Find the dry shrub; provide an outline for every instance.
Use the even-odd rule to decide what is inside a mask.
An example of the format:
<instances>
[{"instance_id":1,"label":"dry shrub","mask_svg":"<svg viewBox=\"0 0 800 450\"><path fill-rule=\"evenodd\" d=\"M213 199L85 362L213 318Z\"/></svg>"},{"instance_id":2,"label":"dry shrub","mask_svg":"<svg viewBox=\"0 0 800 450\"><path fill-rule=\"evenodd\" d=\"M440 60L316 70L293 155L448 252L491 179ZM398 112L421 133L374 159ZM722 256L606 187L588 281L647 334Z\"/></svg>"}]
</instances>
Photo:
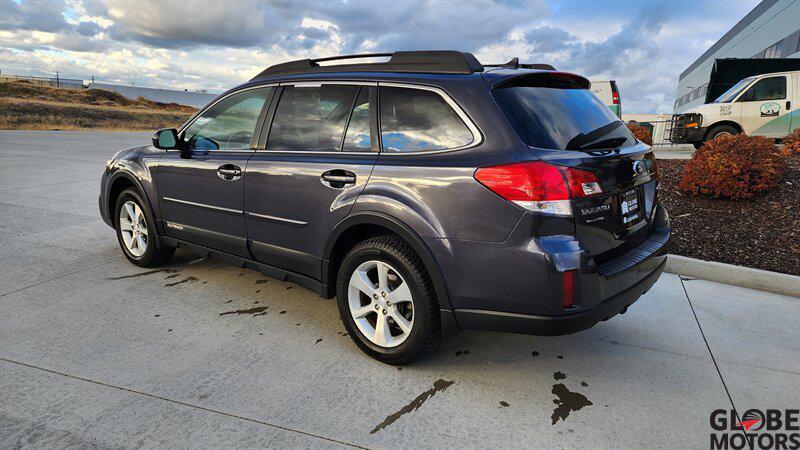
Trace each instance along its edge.
<instances>
[{"instance_id":1,"label":"dry shrub","mask_svg":"<svg viewBox=\"0 0 800 450\"><path fill-rule=\"evenodd\" d=\"M788 153L776 148L773 140L762 136L749 137L743 134L736 135L724 135L705 143L686 164L682 180L679 187L682 191L693 194L702 194L735 199L749 198L757 193L775 188L786 170L787 166Z\"/></svg>"},{"instance_id":2,"label":"dry shrub","mask_svg":"<svg viewBox=\"0 0 800 450\"><path fill-rule=\"evenodd\" d=\"M783 148L786 152L797 155L800 155L800 128L796 128L789 134L783 139Z\"/></svg>"},{"instance_id":3,"label":"dry shrub","mask_svg":"<svg viewBox=\"0 0 800 450\"><path fill-rule=\"evenodd\" d=\"M648 145L652 145L652 135L650 131L645 127L636 123L627 123L626 125L636 139Z\"/></svg>"}]
</instances>

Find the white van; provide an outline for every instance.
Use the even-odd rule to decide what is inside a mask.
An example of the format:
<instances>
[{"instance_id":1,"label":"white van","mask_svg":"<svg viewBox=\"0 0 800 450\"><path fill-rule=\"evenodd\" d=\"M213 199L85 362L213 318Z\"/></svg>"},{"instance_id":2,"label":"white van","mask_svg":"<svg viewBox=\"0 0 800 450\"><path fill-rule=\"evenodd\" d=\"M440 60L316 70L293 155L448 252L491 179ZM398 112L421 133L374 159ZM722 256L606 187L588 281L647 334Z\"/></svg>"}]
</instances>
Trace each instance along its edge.
<instances>
[{"instance_id":1,"label":"white van","mask_svg":"<svg viewBox=\"0 0 800 450\"><path fill-rule=\"evenodd\" d=\"M749 135L759 135L777 139L782 139L794 129L800 128L800 71L763 74L749 77L740 81L714 101L691 109L682 114L674 115L669 140L674 143L692 143L696 148L720 135L743 133Z\"/></svg>"},{"instance_id":2,"label":"white van","mask_svg":"<svg viewBox=\"0 0 800 450\"><path fill-rule=\"evenodd\" d=\"M616 82L613 80L608 81L591 81L590 91L593 93L619 117L622 118L621 104L620 97Z\"/></svg>"}]
</instances>

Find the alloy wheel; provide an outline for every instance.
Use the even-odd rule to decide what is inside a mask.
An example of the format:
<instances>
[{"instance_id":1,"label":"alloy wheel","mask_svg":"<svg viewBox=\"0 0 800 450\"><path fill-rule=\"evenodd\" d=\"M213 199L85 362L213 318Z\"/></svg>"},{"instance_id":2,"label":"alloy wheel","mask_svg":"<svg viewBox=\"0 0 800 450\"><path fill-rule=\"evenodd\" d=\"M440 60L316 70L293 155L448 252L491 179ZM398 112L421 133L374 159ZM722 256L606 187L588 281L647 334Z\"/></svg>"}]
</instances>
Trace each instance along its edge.
<instances>
[{"instance_id":1,"label":"alloy wheel","mask_svg":"<svg viewBox=\"0 0 800 450\"><path fill-rule=\"evenodd\" d=\"M121 237L128 252L133 256L139 258L146 252L148 243L148 230L146 221L142 209L134 201L128 200L123 205L120 211L119 224Z\"/></svg>"},{"instance_id":2,"label":"alloy wheel","mask_svg":"<svg viewBox=\"0 0 800 450\"><path fill-rule=\"evenodd\" d=\"M410 336L414 323L414 305L410 288L398 271L385 262L373 260L361 263L351 275L348 288L348 302L351 315L360 332L372 343L381 347L390 348L399 346Z\"/></svg>"}]
</instances>

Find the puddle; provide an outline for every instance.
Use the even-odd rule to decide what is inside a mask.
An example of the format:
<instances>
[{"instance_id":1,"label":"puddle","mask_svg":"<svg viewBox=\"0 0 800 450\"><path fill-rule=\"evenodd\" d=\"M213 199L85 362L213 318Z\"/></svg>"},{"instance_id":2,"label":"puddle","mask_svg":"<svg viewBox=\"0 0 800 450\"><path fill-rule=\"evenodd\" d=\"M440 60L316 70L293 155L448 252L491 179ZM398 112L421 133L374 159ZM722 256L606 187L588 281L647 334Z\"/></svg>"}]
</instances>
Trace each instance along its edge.
<instances>
[{"instance_id":1,"label":"puddle","mask_svg":"<svg viewBox=\"0 0 800 450\"><path fill-rule=\"evenodd\" d=\"M220 316L225 315L235 314L240 315L250 314L257 315L265 315L268 308L266 305L262 307L256 307L248 309L236 310L224 312L219 314Z\"/></svg>"},{"instance_id":2,"label":"puddle","mask_svg":"<svg viewBox=\"0 0 800 450\"><path fill-rule=\"evenodd\" d=\"M198 280L198 278L191 276L189 276L179 281L172 283L165 284L165 287L169 287L184 283L190 282L194 282Z\"/></svg>"},{"instance_id":3,"label":"puddle","mask_svg":"<svg viewBox=\"0 0 800 450\"><path fill-rule=\"evenodd\" d=\"M132 278L140 277L163 272L170 273L179 272L174 269L157 269L134 274L115 277L110 277L109 280L118 280Z\"/></svg>"},{"instance_id":4,"label":"puddle","mask_svg":"<svg viewBox=\"0 0 800 450\"><path fill-rule=\"evenodd\" d=\"M531 354L533 358L538 357L540 353L537 351L532 351L532 353Z\"/></svg>"},{"instance_id":5,"label":"puddle","mask_svg":"<svg viewBox=\"0 0 800 450\"><path fill-rule=\"evenodd\" d=\"M427 390L418 396L407 405L402 408L398 411L386 417L386 419L372 430L369 434L374 434L392 424L402 416L418 409L430 398L438 392L442 392L455 383L455 381L449 381L442 379L440 379L434 382L433 387Z\"/></svg>"},{"instance_id":6,"label":"puddle","mask_svg":"<svg viewBox=\"0 0 800 450\"><path fill-rule=\"evenodd\" d=\"M554 384L551 392L559 398L552 401L557 405L551 417L552 421L552 425L555 425L560 418L563 422L569 416L570 412L579 410L587 406L593 405L594 404L583 395L576 392L572 392L563 384Z\"/></svg>"},{"instance_id":7,"label":"puddle","mask_svg":"<svg viewBox=\"0 0 800 450\"><path fill-rule=\"evenodd\" d=\"M556 371L553 376L554 376L555 381L565 379L566 377L567 376L563 373L559 371Z\"/></svg>"}]
</instances>

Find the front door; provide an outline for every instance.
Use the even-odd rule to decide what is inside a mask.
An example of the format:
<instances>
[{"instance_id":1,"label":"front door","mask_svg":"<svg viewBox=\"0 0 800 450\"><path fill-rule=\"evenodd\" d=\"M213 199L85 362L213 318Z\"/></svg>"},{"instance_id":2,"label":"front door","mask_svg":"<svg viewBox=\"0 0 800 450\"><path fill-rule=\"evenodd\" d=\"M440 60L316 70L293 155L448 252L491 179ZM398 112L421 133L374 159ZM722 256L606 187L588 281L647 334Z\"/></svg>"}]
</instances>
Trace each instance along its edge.
<instances>
[{"instance_id":1,"label":"front door","mask_svg":"<svg viewBox=\"0 0 800 450\"><path fill-rule=\"evenodd\" d=\"M266 87L244 90L228 96L214 104L195 119L181 134L183 150L167 151L158 168L158 186L160 209L167 236L187 241L239 256L248 256L243 211L243 185L245 168L254 151L254 133L265 106L271 95L273 88Z\"/></svg>"},{"instance_id":2,"label":"front door","mask_svg":"<svg viewBox=\"0 0 800 450\"><path fill-rule=\"evenodd\" d=\"M742 124L745 134L752 135L759 135L774 138L781 138L789 132L791 119L790 115L791 105L790 85L785 75L778 75L760 79L736 100L741 104Z\"/></svg>"},{"instance_id":3,"label":"front door","mask_svg":"<svg viewBox=\"0 0 800 450\"><path fill-rule=\"evenodd\" d=\"M308 84L299 83L282 86L272 122L264 149L256 152L247 166L244 199L245 219L252 255L261 262L320 280L322 259L326 240L335 225L345 218L367 182L378 155L375 109L376 86L354 84Z\"/></svg>"}]
</instances>

